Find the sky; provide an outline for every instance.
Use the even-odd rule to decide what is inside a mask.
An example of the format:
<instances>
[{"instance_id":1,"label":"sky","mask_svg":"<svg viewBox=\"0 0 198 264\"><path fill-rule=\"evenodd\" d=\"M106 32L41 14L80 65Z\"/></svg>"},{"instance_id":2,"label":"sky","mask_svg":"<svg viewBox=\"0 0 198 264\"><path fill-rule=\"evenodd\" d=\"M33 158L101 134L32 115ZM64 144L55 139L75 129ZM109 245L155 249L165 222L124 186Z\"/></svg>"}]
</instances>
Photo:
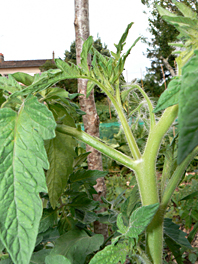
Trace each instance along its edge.
<instances>
[{"instance_id":1,"label":"sky","mask_svg":"<svg viewBox=\"0 0 198 264\"><path fill-rule=\"evenodd\" d=\"M46 59L51 59L53 50L55 53L55 57L64 59L64 54L65 50L69 50L71 43L75 40L74 21L74 0L3 0L1 3L0 28L0 53L4 53L4 60L23 60ZM89 11L90 33L95 39L99 36L103 44L104 42L110 51L115 51L114 43L118 43L121 36L130 22L134 22L127 39L124 51L132 45L136 38L140 36L149 37L148 26L148 17L143 12L147 8L141 4L141 0L89 0ZM144 76L146 72L146 67L150 67L150 62L142 52L146 52L147 45L139 41L133 49L126 62L124 76L127 82L135 78L140 78Z\"/></svg>"}]
</instances>

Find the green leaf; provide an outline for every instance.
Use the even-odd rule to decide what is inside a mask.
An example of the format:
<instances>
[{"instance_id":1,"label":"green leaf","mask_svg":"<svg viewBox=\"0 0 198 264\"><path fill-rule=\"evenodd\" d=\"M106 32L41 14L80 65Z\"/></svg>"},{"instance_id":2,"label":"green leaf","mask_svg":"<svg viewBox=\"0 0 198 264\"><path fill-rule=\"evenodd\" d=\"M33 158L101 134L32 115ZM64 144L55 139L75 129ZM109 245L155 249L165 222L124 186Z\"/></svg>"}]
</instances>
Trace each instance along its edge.
<instances>
[{"instance_id":1,"label":"green leaf","mask_svg":"<svg viewBox=\"0 0 198 264\"><path fill-rule=\"evenodd\" d=\"M101 177L105 177L106 176L108 172L107 171L91 170L79 170L76 172L71 174L69 178L69 180L71 183L81 181L85 181L91 179L93 181L97 181L95 180Z\"/></svg>"},{"instance_id":2,"label":"green leaf","mask_svg":"<svg viewBox=\"0 0 198 264\"><path fill-rule=\"evenodd\" d=\"M12 258L6 258L8 259L3 259L1 260L1 264L13 264L12 260L10 259Z\"/></svg>"},{"instance_id":3,"label":"green leaf","mask_svg":"<svg viewBox=\"0 0 198 264\"><path fill-rule=\"evenodd\" d=\"M172 79L168 85L168 87L162 94L159 99L156 107L153 112L155 113L173 105L178 104L180 91L181 89L181 78L179 77L175 77L177 78Z\"/></svg>"},{"instance_id":4,"label":"green leaf","mask_svg":"<svg viewBox=\"0 0 198 264\"><path fill-rule=\"evenodd\" d=\"M78 156L74 158L73 168L74 167L81 165L82 161L83 163L87 157L91 152L88 152L81 154Z\"/></svg>"},{"instance_id":5,"label":"green leaf","mask_svg":"<svg viewBox=\"0 0 198 264\"><path fill-rule=\"evenodd\" d=\"M179 201L192 199L198 195L198 191L196 191L192 193L186 196L185 196L179 200Z\"/></svg>"},{"instance_id":6,"label":"green leaf","mask_svg":"<svg viewBox=\"0 0 198 264\"><path fill-rule=\"evenodd\" d=\"M84 41L81 54L81 62L80 66L88 75L89 73L89 67L87 61L88 55L93 43L93 39L92 36L90 36L87 38L88 39Z\"/></svg>"},{"instance_id":7,"label":"green leaf","mask_svg":"<svg viewBox=\"0 0 198 264\"><path fill-rule=\"evenodd\" d=\"M62 133L56 132L56 137L52 139L45 142L45 146L49 161L50 165L50 169L47 171L46 175L46 179L48 188L48 192L51 205L54 210L60 197L62 193L66 187L69 175L72 173L73 169L73 160L75 155L74 146L75 148L75 143L73 139L69 136Z\"/></svg>"},{"instance_id":8,"label":"green leaf","mask_svg":"<svg viewBox=\"0 0 198 264\"><path fill-rule=\"evenodd\" d=\"M71 203L70 203L67 205L76 209L84 210L85 211L89 211L93 210L98 206L98 202L93 200L88 197L87 193L83 192L80 193L74 198Z\"/></svg>"},{"instance_id":9,"label":"green leaf","mask_svg":"<svg viewBox=\"0 0 198 264\"><path fill-rule=\"evenodd\" d=\"M163 19L167 21L169 23L175 26L176 27L183 27L188 28L189 26L190 30L192 28L196 29L198 25L198 24L197 20L189 18L190 17L185 17L179 16L175 17L163 16Z\"/></svg>"},{"instance_id":10,"label":"green leaf","mask_svg":"<svg viewBox=\"0 0 198 264\"><path fill-rule=\"evenodd\" d=\"M98 252L91 260L89 264L118 264L120 260L120 263L123 264L126 260L126 258L128 251L129 250L127 245L125 244L119 243L116 245L112 245L106 246L103 250Z\"/></svg>"},{"instance_id":11,"label":"green leaf","mask_svg":"<svg viewBox=\"0 0 198 264\"><path fill-rule=\"evenodd\" d=\"M55 59L56 66L64 73L65 79L75 79L81 77L81 72L82 72L80 68L77 65L70 63L70 65L67 63L59 59Z\"/></svg>"},{"instance_id":12,"label":"green leaf","mask_svg":"<svg viewBox=\"0 0 198 264\"><path fill-rule=\"evenodd\" d=\"M196 235L198 230L198 222L194 225L193 230L191 230L188 236L188 241L191 243Z\"/></svg>"},{"instance_id":13,"label":"green leaf","mask_svg":"<svg viewBox=\"0 0 198 264\"><path fill-rule=\"evenodd\" d=\"M131 47L130 47L126 53L126 54L123 55L123 66L125 63L126 59L129 55L131 51L131 50L137 43L141 38L142 37L138 37L134 42Z\"/></svg>"},{"instance_id":14,"label":"green leaf","mask_svg":"<svg viewBox=\"0 0 198 264\"><path fill-rule=\"evenodd\" d=\"M31 93L35 93L43 90L53 85L62 80L66 79L66 77L64 73L62 73L60 69L50 69L50 70L43 72L40 76L39 74L34 76L34 80L32 84L23 89L23 90L15 92L10 96L11 98L19 96L25 96Z\"/></svg>"},{"instance_id":15,"label":"green leaf","mask_svg":"<svg viewBox=\"0 0 198 264\"><path fill-rule=\"evenodd\" d=\"M165 241L170 250L173 254L178 264L183 264L182 257L180 250L181 246L176 243L174 242L176 241L174 241L168 237L165 236Z\"/></svg>"},{"instance_id":16,"label":"green leaf","mask_svg":"<svg viewBox=\"0 0 198 264\"><path fill-rule=\"evenodd\" d=\"M20 91L21 89L21 85L10 75L8 75L8 78L4 77L0 77L0 89L2 89L9 92L9 93L13 93L17 91Z\"/></svg>"},{"instance_id":17,"label":"green leaf","mask_svg":"<svg viewBox=\"0 0 198 264\"><path fill-rule=\"evenodd\" d=\"M198 259L196 254L194 253L189 253L188 258L191 263L195 263L196 264L197 259Z\"/></svg>"},{"instance_id":18,"label":"green leaf","mask_svg":"<svg viewBox=\"0 0 198 264\"><path fill-rule=\"evenodd\" d=\"M48 192L51 204L53 209L55 209L57 203L62 193L66 186L68 179L69 175L73 172L73 160L76 155L74 150L76 146L76 140L72 138L72 137L62 133L56 132L56 137L52 139L45 142L45 146L49 161L50 165L50 169L46 172L46 179L48 188ZM74 127L75 125L73 118L69 114L67 110L60 104L56 104L52 105L48 105L53 114L56 121L60 120L64 125L68 125Z\"/></svg>"},{"instance_id":19,"label":"green leaf","mask_svg":"<svg viewBox=\"0 0 198 264\"><path fill-rule=\"evenodd\" d=\"M96 84L94 84L96 83L89 80L87 84L87 90L86 97L88 98L91 92L94 88Z\"/></svg>"},{"instance_id":20,"label":"green leaf","mask_svg":"<svg viewBox=\"0 0 198 264\"><path fill-rule=\"evenodd\" d=\"M0 108L2 105L6 100L6 99L3 94L3 90L0 90Z\"/></svg>"},{"instance_id":21,"label":"green leaf","mask_svg":"<svg viewBox=\"0 0 198 264\"><path fill-rule=\"evenodd\" d=\"M122 218L122 213L120 213L117 218L117 225L119 229L118 232L122 233L120 234L125 234L127 232L128 228L129 227L125 226Z\"/></svg>"},{"instance_id":22,"label":"green leaf","mask_svg":"<svg viewBox=\"0 0 198 264\"><path fill-rule=\"evenodd\" d=\"M84 264L86 257L86 256L95 251L99 250L99 249L102 244L104 240L103 236L99 234L92 236L93 237L88 236L86 232L82 230L71 230L73 231L69 231L56 240L54 249L52 250L51 255L56 255L58 254L63 255L70 260L72 264Z\"/></svg>"},{"instance_id":23,"label":"green leaf","mask_svg":"<svg viewBox=\"0 0 198 264\"><path fill-rule=\"evenodd\" d=\"M132 190L129 197L126 200L121 206L121 210L122 214L128 218L129 218L136 205L140 200L139 191L138 192L138 187L139 186L135 185Z\"/></svg>"},{"instance_id":24,"label":"green leaf","mask_svg":"<svg viewBox=\"0 0 198 264\"><path fill-rule=\"evenodd\" d=\"M196 56L192 57L188 62L183 68L183 74L180 94L179 95L179 112L178 114L179 128L178 155L178 163L179 165L198 144L198 110L197 106L198 90L198 51L195 51Z\"/></svg>"},{"instance_id":25,"label":"green leaf","mask_svg":"<svg viewBox=\"0 0 198 264\"><path fill-rule=\"evenodd\" d=\"M187 238L185 236L187 235L183 231L179 229L179 225L173 223L171 219L165 218L164 221L164 233L171 239L181 246L183 246L187 248L192 248Z\"/></svg>"},{"instance_id":26,"label":"green leaf","mask_svg":"<svg viewBox=\"0 0 198 264\"><path fill-rule=\"evenodd\" d=\"M126 235L132 238L134 238L138 239L138 235L139 235L145 230L148 225L152 220L159 207L159 204L157 203L155 204L150 205L146 206L143 206L139 208L136 209L132 214L129 221L129 229Z\"/></svg>"},{"instance_id":27,"label":"green leaf","mask_svg":"<svg viewBox=\"0 0 198 264\"><path fill-rule=\"evenodd\" d=\"M55 223L57 220L57 212L50 208L48 209L44 208L42 217L40 223L39 229L39 233L44 232L51 227L53 227Z\"/></svg>"},{"instance_id":28,"label":"green leaf","mask_svg":"<svg viewBox=\"0 0 198 264\"><path fill-rule=\"evenodd\" d=\"M129 23L125 31L121 37L119 42L116 46L116 44L114 44L117 49L117 53L115 59L118 60L125 44L125 41L128 35L130 29L134 23L135 22L131 22L130 25Z\"/></svg>"},{"instance_id":29,"label":"green leaf","mask_svg":"<svg viewBox=\"0 0 198 264\"><path fill-rule=\"evenodd\" d=\"M16 81L21 83L27 86L31 85L34 80L34 77L26 73L21 72L17 72L13 74L12 75Z\"/></svg>"},{"instance_id":30,"label":"green leaf","mask_svg":"<svg viewBox=\"0 0 198 264\"><path fill-rule=\"evenodd\" d=\"M57 87L50 87L48 90L46 95L44 99L46 100L47 98L47 100L51 99L55 99L59 98L62 99L69 98L69 93L64 89Z\"/></svg>"},{"instance_id":31,"label":"green leaf","mask_svg":"<svg viewBox=\"0 0 198 264\"><path fill-rule=\"evenodd\" d=\"M69 259L68 260L65 256L61 255L55 255L51 256L52 255L48 256L45 258L45 264L72 264Z\"/></svg>"},{"instance_id":32,"label":"green leaf","mask_svg":"<svg viewBox=\"0 0 198 264\"><path fill-rule=\"evenodd\" d=\"M28 96L20 109L18 113L6 108L0 109L0 153L1 157L0 162L0 209L1 213L0 218L0 237L11 257L14 262L18 264L29 263L30 258L35 244L38 231L39 223L42 213L42 203L38 193L47 191L43 168L48 169L49 166L44 146L43 140L51 138L55 136L55 128L56 124L53 117L52 113L48 110L46 106L38 102L37 98L33 96Z\"/></svg>"},{"instance_id":33,"label":"green leaf","mask_svg":"<svg viewBox=\"0 0 198 264\"><path fill-rule=\"evenodd\" d=\"M56 104L48 104L49 109L50 109L53 114L56 121L56 122L60 122L59 121L65 125L72 126L70 127L75 127L75 123L74 120L66 108L62 105L58 103L54 103Z\"/></svg>"},{"instance_id":34,"label":"green leaf","mask_svg":"<svg viewBox=\"0 0 198 264\"><path fill-rule=\"evenodd\" d=\"M176 1L177 0L172 0L172 1L183 14L186 18L187 17L195 19L197 18L197 16L196 12L195 12L189 7L184 4L184 3Z\"/></svg>"},{"instance_id":35,"label":"green leaf","mask_svg":"<svg viewBox=\"0 0 198 264\"><path fill-rule=\"evenodd\" d=\"M158 11L161 16L162 16L176 17L178 16L174 14L165 9L159 5L156 5Z\"/></svg>"},{"instance_id":36,"label":"green leaf","mask_svg":"<svg viewBox=\"0 0 198 264\"><path fill-rule=\"evenodd\" d=\"M37 252L34 252L31 258L30 263L31 264L45 264L45 258L50 254L51 250L49 249L44 249Z\"/></svg>"}]
</instances>

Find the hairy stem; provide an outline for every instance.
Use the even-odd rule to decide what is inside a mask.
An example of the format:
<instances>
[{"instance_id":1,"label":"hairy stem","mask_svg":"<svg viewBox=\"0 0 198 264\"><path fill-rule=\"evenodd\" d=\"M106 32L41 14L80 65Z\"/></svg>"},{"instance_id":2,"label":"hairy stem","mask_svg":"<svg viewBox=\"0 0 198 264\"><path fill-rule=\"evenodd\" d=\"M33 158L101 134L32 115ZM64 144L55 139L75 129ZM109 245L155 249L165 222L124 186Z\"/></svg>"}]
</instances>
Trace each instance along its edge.
<instances>
[{"instance_id":1,"label":"hairy stem","mask_svg":"<svg viewBox=\"0 0 198 264\"><path fill-rule=\"evenodd\" d=\"M176 105L166 109L158 123L156 124L150 132L149 135L142 159L142 164L139 164L139 168L137 171L137 179L139 187L142 203L144 205L148 205L159 202L159 198L157 185L156 174L156 160L160 145L163 137L177 116L178 110L178 106ZM146 232L147 234L147 253L150 258L154 264L160 264L162 260L163 238L163 219L160 208L152 221L148 227Z\"/></svg>"},{"instance_id":2,"label":"hairy stem","mask_svg":"<svg viewBox=\"0 0 198 264\"><path fill-rule=\"evenodd\" d=\"M97 138L89 135L86 133L82 131L72 127L64 125L57 125L56 130L61 133L67 134L76 138L87 144L88 144L96 149L105 155L119 162L132 170L136 170L136 164L137 162L133 160L133 159L122 153L105 144Z\"/></svg>"},{"instance_id":3,"label":"hairy stem","mask_svg":"<svg viewBox=\"0 0 198 264\"><path fill-rule=\"evenodd\" d=\"M139 85L133 84L135 85L132 85L133 88L137 88L141 93L145 99L148 105L149 112L150 118L150 127L152 130L155 125L155 116L153 112L153 106L148 96L144 91Z\"/></svg>"}]
</instances>

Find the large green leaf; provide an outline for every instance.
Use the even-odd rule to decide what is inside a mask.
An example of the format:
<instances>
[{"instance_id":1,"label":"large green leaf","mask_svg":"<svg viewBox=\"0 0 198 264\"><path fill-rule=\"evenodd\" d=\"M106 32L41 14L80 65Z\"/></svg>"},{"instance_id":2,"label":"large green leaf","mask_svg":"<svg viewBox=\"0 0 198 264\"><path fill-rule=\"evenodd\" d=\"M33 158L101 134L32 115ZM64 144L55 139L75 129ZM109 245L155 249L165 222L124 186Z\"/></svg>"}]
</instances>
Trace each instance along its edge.
<instances>
[{"instance_id":1,"label":"large green leaf","mask_svg":"<svg viewBox=\"0 0 198 264\"><path fill-rule=\"evenodd\" d=\"M57 132L56 133L56 137L53 139L46 142L45 145L48 156L48 157L50 164L50 169L47 171L46 178L48 189L49 198L53 209L55 209L57 203L62 193L66 186L69 175L72 173L73 167L73 160L75 155L74 146L74 141L71 137L61 133Z\"/></svg>"},{"instance_id":2,"label":"large green leaf","mask_svg":"<svg viewBox=\"0 0 198 264\"><path fill-rule=\"evenodd\" d=\"M47 172L46 177L50 202L53 208L55 209L57 203L59 198L66 186L68 179L69 175L73 172L73 160L76 155L74 149L76 145L76 141L70 136L66 135L62 133L56 132L56 137L52 139L45 142L45 146L50 164L50 168ZM72 118L67 111L63 106L59 104L49 105L49 107L54 115L56 121L61 120L62 123L66 125L75 126L75 124Z\"/></svg>"},{"instance_id":3,"label":"large green leaf","mask_svg":"<svg viewBox=\"0 0 198 264\"><path fill-rule=\"evenodd\" d=\"M179 127L179 131L178 154L178 163L179 165L198 144L198 110L197 106L198 90L198 51L195 51L196 56L190 59L188 63L184 66L183 71L181 90L179 96L179 111L178 115Z\"/></svg>"},{"instance_id":4,"label":"large green leaf","mask_svg":"<svg viewBox=\"0 0 198 264\"><path fill-rule=\"evenodd\" d=\"M21 89L21 87L19 83L10 75L9 74L8 78L4 77L0 77L0 89L2 89L9 92L9 93L13 93L17 91L20 91Z\"/></svg>"},{"instance_id":5,"label":"large green leaf","mask_svg":"<svg viewBox=\"0 0 198 264\"><path fill-rule=\"evenodd\" d=\"M173 223L171 219L165 218L164 221L164 232L166 235L167 236L181 246L183 246L187 248L192 248L188 240L185 236L186 236L186 232L185 234L182 230L180 230L178 225L174 223Z\"/></svg>"},{"instance_id":6,"label":"large green leaf","mask_svg":"<svg viewBox=\"0 0 198 264\"><path fill-rule=\"evenodd\" d=\"M72 264L84 264L86 257L86 256L95 251L99 250L99 249L102 244L104 240L103 236L99 234L92 236L93 237L88 236L86 232L82 230L71 230L73 231L69 231L63 235L55 242L55 246L51 253L51 255L63 255L70 260Z\"/></svg>"},{"instance_id":7,"label":"large green leaf","mask_svg":"<svg viewBox=\"0 0 198 264\"><path fill-rule=\"evenodd\" d=\"M168 87L162 94L159 99L157 103L157 105L153 112L155 113L173 105L178 104L179 99L179 95L181 87L181 78L179 77L175 77L177 78L172 79L168 85Z\"/></svg>"},{"instance_id":8,"label":"large green leaf","mask_svg":"<svg viewBox=\"0 0 198 264\"><path fill-rule=\"evenodd\" d=\"M34 76L34 80L32 84L23 89L24 90L14 92L10 97L12 98L14 97L21 96L25 96L31 93L35 93L43 90L57 83L58 82L67 78L63 72L59 69L51 69L49 70L44 72L39 75L39 74Z\"/></svg>"},{"instance_id":9,"label":"large green leaf","mask_svg":"<svg viewBox=\"0 0 198 264\"><path fill-rule=\"evenodd\" d=\"M16 81L21 83L27 86L31 85L34 80L34 77L26 73L21 72L17 72L11 75L15 78Z\"/></svg>"},{"instance_id":10,"label":"large green leaf","mask_svg":"<svg viewBox=\"0 0 198 264\"><path fill-rule=\"evenodd\" d=\"M123 244L119 243L116 245L112 245L106 246L103 250L98 252L91 260L89 264L116 264L120 263L122 264L126 261L126 257L128 252L128 248L126 244Z\"/></svg>"},{"instance_id":11,"label":"large green leaf","mask_svg":"<svg viewBox=\"0 0 198 264\"><path fill-rule=\"evenodd\" d=\"M0 156L1 154L0 164L0 237L11 257L14 262L18 264L29 263L30 258L35 244L38 231L39 223L42 213L42 203L38 192L47 192L44 172L43 168L48 169L49 166L43 140L51 138L55 136L55 128L56 124L52 114L45 105L39 103L33 95L27 97L25 101L22 105L18 113L6 108L0 110Z\"/></svg>"},{"instance_id":12,"label":"large green leaf","mask_svg":"<svg viewBox=\"0 0 198 264\"><path fill-rule=\"evenodd\" d=\"M155 204L149 205L147 206L143 206L139 208L136 209L132 214L129 221L129 228L127 233L126 234L127 236L138 239L138 235L140 235L146 228L153 218L155 214L159 207L159 204L157 203Z\"/></svg>"},{"instance_id":13,"label":"large green leaf","mask_svg":"<svg viewBox=\"0 0 198 264\"><path fill-rule=\"evenodd\" d=\"M51 256L52 255L48 256L45 258L45 264L72 264L69 259L68 260L65 256L61 255L55 255Z\"/></svg>"}]
</instances>

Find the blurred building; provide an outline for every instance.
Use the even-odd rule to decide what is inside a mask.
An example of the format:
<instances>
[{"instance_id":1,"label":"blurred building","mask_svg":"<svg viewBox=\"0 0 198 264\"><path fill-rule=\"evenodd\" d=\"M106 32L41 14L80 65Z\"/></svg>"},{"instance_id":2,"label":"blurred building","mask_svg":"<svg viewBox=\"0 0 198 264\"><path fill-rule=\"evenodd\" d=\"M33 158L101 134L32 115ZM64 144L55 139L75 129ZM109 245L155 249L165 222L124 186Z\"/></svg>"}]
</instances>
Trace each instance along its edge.
<instances>
[{"instance_id":1,"label":"blurred building","mask_svg":"<svg viewBox=\"0 0 198 264\"><path fill-rule=\"evenodd\" d=\"M6 61L4 60L4 56L1 52L0 55L0 74L3 76L8 76L8 74L11 74L17 72L22 72L27 73L31 75L33 75L37 73L40 73L40 71L39 67L43 65L46 61L54 61L54 52L51 54L53 54L52 59L34 60L22 60L10 61Z\"/></svg>"}]
</instances>

